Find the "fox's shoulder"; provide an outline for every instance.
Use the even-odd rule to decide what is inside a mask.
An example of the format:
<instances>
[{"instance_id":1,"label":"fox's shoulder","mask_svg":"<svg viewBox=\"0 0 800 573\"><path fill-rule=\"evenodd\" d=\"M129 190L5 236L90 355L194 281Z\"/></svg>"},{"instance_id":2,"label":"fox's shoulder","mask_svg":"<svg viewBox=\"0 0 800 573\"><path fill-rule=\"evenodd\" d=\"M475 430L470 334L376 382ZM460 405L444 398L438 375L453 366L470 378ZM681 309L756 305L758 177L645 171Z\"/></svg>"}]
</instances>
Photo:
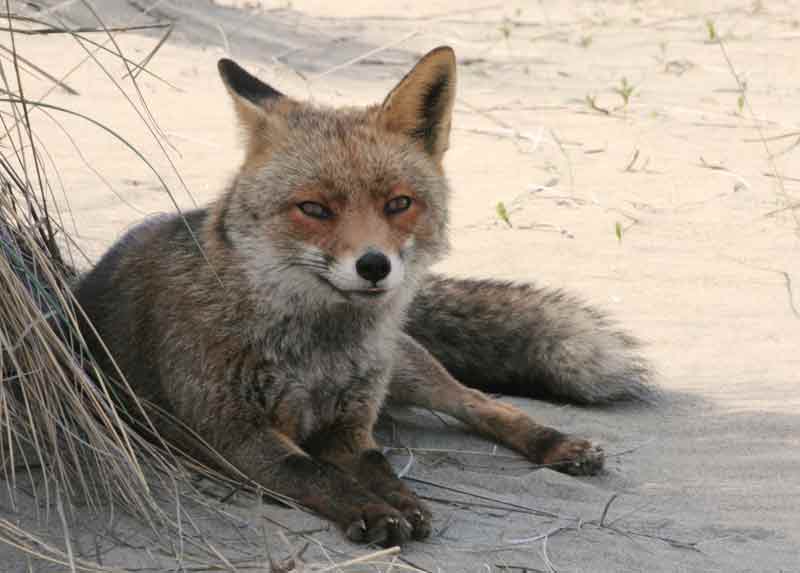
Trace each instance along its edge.
<instances>
[{"instance_id":1,"label":"fox's shoulder","mask_svg":"<svg viewBox=\"0 0 800 573\"><path fill-rule=\"evenodd\" d=\"M167 242L173 246L178 246L193 236L197 238L207 217L207 209L197 209L180 214L160 214L151 216L131 228L111 247L106 256L118 257L132 250L136 250L142 247L155 247L157 243Z\"/></svg>"},{"instance_id":2,"label":"fox's shoulder","mask_svg":"<svg viewBox=\"0 0 800 573\"><path fill-rule=\"evenodd\" d=\"M206 209L198 209L178 215L159 214L150 217L125 232L102 257L91 271L85 275L79 283L80 287L86 288L89 284L99 282L103 283L107 281L97 281L102 277L109 278L123 266L140 265L143 260L156 260L170 252L174 253L177 249L190 251L192 246L198 251L195 241L199 238L202 226L207 216Z\"/></svg>"}]
</instances>

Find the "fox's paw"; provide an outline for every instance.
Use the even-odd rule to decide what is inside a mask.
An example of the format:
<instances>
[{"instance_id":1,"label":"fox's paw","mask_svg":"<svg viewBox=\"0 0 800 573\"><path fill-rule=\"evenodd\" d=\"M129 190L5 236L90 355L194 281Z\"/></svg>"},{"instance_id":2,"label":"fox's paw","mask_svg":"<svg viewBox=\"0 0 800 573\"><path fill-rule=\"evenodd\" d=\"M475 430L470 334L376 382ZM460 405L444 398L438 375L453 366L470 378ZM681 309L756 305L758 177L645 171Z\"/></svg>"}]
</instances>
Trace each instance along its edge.
<instances>
[{"instance_id":1,"label":"fox's paw","mask_svg":"<svg viewBox=\"0 0 800 573\"><path fill-rule=\"evenodd\" d=\"M581 476L594 475L602 471L605 459L605 455L602 447L594 446L589 441L571 436L562 435L561 439L549 448L541 457L542 463L558 471L571 475Z\"/></svg>"},{"instance_id":2,"label":"fox's paw","mask_svg":"<svg viewBox=\"0 0 800 573\"><path fill-rule=\"evenodd\" d=\"M361 510L361 517L346 526L346 535L352 542L373 543L386 547L402 545L412 537L413 527L403 514L386 504L367 504Z\"/></svg>"},{"instance_id":3,"label":"fox's paw","mask_svg":"<svg viewBox=\"0 0 800 573\"><path fill-rule=\"evenodd\" d=\"M530 459L534 462L567 474L579 476L586 475L594 475L601 472L604 465L605 455L602 448L592 445L590 441L564 434L551 428L538 427L533 437L529 439L524 449Z\"/></svg>"},{"instance_id":4,"label":"fox's paw","mask_svg":"<svg viewBox=\"0 0 800 573\"><path fill-rule=\"evenodd\" d=\"M395 508L402 513L405 518L412 526L412 537L417 540L421 540L427 538L431 532L431 513L427 506L418 499L413 493L394 492L385 496L386 501Z\"/></svg>"}]
</instances>

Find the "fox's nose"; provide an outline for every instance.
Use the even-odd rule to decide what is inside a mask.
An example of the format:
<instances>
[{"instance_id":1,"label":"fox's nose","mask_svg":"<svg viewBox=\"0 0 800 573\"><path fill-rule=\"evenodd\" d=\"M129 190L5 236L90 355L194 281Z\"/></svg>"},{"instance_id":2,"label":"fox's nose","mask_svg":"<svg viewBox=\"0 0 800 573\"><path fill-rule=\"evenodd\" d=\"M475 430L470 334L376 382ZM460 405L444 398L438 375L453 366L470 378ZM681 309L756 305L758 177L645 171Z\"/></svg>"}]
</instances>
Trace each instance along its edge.
<instances>
[{"instance_id":1,"label":"fox's nose","mask_svg":"<svg viewBox=\"0 0 800 573\"><path fill-rule=\"evenodd\" d=\"M359 276L374 283L383 279L391 272L391 265L390 261L383 253L376 251L369 251L356 260L356 270Z\"/></svg>"}]
</instances>

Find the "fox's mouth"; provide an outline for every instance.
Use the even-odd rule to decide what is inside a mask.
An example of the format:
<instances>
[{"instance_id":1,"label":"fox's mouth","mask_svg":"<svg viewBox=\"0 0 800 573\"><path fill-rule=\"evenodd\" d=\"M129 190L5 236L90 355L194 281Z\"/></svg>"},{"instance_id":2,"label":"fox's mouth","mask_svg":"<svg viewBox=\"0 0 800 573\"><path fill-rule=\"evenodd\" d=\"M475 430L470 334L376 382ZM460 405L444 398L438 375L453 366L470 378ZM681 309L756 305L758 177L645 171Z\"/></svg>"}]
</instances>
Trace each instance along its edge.
<instances>
[{"instance_id":1,"label":"fox's mouth","mask_svg":"<svg viewBox=\"0 0 800 573\"><path fill-rule=\"evenodd\" d=\"M388 291L387 289L374 287L376 288L371 288L358 290L342 291L350 294L354 294L358 296L363 296L372 298L376 298L381 296L387 293Z\"/></svg>"},{"instance_id":2,"label":"fox's mouth","mask_svg":"<svg viewBox=\"0 0 800 573\"><path fill-rule=\"evenodd\" d=\"M346 298L356 297L371 298L379 298L388 293L389 289L378 287L374 287L362 289L343 289L334 284L331 280L324 276L320 275L315 275L320 281L328 286L332 289Z\"/></svg>"}]
</instances>

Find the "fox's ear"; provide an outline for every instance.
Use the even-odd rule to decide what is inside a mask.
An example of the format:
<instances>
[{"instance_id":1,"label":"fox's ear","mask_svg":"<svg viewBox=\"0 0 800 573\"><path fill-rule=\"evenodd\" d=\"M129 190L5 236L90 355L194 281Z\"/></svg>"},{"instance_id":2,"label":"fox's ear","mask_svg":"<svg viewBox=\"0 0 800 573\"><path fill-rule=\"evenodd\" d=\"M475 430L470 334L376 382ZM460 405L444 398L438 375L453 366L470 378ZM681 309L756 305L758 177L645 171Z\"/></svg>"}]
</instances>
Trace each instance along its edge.
<instances>
[{"instance_id":1,"label":"fox's ear","mask_svg":"<svg viewBox=\"0 0 800 573\"><path fill-rule=\"evenodd\" d=\"M450 47L444 46L433 50L423 57L386 97L379 112L379 120L385 129L404 133L421 144L423 149L437 161L441 160L448 147L452 112L455 100L456 80L456 64L454 51Z\"/></svg>"},{"instance_id":2,"label":"fox's ear","mask_svg":"<svg viewBox=\"0 0 800 573\"><path fill-rule=\"evenodd\" d=\"M246 129L253 129L261 124L268 104L285 96L249 73L232 60L228 59L220 59L218 63L218 69L224 84L233 98L239 117Z\"/></svg>"}]
</instances>

